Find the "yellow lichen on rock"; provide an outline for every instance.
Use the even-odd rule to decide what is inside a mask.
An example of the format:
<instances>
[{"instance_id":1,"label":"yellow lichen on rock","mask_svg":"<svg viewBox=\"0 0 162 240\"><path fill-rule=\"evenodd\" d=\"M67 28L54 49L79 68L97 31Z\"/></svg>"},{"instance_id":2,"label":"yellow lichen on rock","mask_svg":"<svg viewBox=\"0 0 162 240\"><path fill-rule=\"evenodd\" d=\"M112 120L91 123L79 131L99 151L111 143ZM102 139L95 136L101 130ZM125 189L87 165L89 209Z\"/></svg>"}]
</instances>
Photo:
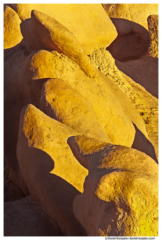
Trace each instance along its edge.
<instances>
[{"instance_id":1,"label":"yellow lichen on rock","mask_svg":"<svg viewBox=\"0 0 162 240\"><path fill-rule=\"evenodd\" d=\"M22 35L20 29L20 25L21 21L19 17L15 11L11 8L8 6L6 6L4 13L4 49L11 48L18 44L22 39Z\"/></svg>"},{"instance_id":2,"label":"yellow lichen on rock","mask_svg":"<svg viewBox=\"0 0 162 240\"><path fill-rule=\"evenodd\" d=\"M152 15L150 16L149 16L147 20L148 20L148 24L150 39L150 45L148 51L150 56L157 58L158 58L158 37L159 33L158 35L159 30L158 23L158 15Z\"/></svg>"},{"instance_id":3,"label":"yellow lichen on rock","mask_svg":"<svg viewBox=\"0 0 162 240\"><path fill-rule=\"evenodd\" d=\"M64 26L71 32L72 32L80 43L84 50L86 54L90 54L95 50L101 47L105 47L109 46L111 42L115 39L117 35L116 30L110 19L109 19L101 5L102 4L15 4L18 9L23 9L17 13L25 19L29 18L31 11L34 10L42 12L46 14L55 19Z\"/></svg>"},{"instance_id":4,"label":"yellow lichen on rock","mask_svg":"<svg viewBox=\"0 0 162 240\"><path fill-rule=\"evenodd\" d=\"M56 175L62 178L72 185L81 192L83 191L83 186L84 180L88 172L84 167L82 167L72 154L67 142L68 137L79 134L76 131L61 123L49 117L32 105L27 105L29 106L23 108L20 118L20 123L18 143L17 154L18 159L20 167L21 168L23 156L24 152L30 147L37 148L45 152L53 159L54 163L54 167L51 171L51 173Z\"/></svg>"},{"instance_id":5,"label":"yellow lichen on rock","mask_svg":"<svg viewBox=\"0 0 162 240\"><path fill-rule=\"evenodd\" d=\"M149 15L158 15L158 4L102 4L103 7L107 13L110 18L121 18L126 19L133 22L137 23L148 29L147 19Z\"/></svg>"},{"instance_id":6,"label":"yellow lichen on rock","mask_svg":"<svg viewBox=\"0 0 162 240\"><path fill-rule=\"evenodd\" d=\"M40 109L44 112L51 117L55 118L64 124L70 127L75 130L79 133L88 137L99 139L99 140L111 143L111 141L107 135L105 131L101 125L92 107L88 101L80 94L69 85L66 84L64 80L58 79L49 79L44 85L42 94L40 102Z\"/></svg>"}]
</instances>

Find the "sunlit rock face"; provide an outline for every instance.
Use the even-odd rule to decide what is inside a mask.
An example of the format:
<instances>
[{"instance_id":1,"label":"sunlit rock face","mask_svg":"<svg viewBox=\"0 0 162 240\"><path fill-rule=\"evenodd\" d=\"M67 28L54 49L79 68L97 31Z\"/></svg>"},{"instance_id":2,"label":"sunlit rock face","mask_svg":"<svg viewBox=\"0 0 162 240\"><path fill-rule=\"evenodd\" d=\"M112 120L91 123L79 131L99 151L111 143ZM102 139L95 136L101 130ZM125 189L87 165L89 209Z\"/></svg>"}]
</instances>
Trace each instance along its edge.
<instances>
[{"instance_id":1,"label":"sunlit rock face","mask_svg":"<svg viewBox=\"0 0 162 240\"><path fill-rule=\"evenodd\" d=\"M11 6L17 13L22 20L29 19L31 16L31 11L34 10L41 12L48 15L48 16L53 18L61 24L71 32L72 32L82 46L86 54L90 54L96 49L97 49L101 46L106 47L115 39L117 35L116 30L110 19L108 18L106 13L100 4L10 4Z\"/></svg>"},{"instance_id":2,"label":"sunlit rock face","mask_svg":"<svg viewBox=\"0 0 162 240\"><path fill-rule=\"evenodd\" d=\"M158 42L159 36L158 31L159 33L158 20L159 22L158 17L158 15L150 15L147 20L148 21L148 25L150 38L150 44L148 52L149 52L149 56L151 56L155 58L158 58Z\"/></svg>"},{"instance_id":3,"label":"sunlit rock face","mask_svg":"<svg viewBox=\"0 0 162 240\"><path fill-rule=\"evenodd\" d=\"M103 7L110 18L119 18L126 19L130 21L134 22L142 26L146 29L148 29L147 20L148 16L151 15L158 15L158 4L102 4Z\"/></svg>"},{"instance_id":4,"label":"sunlit rock face","mask_svg":"<svg viewBox=\"0 0 162 240\"><path fill-rule=\"evenodd\" d=\"M104 146L101 142L96 143L96 150L92 154L91 147L88 148L83 146L81 136L69 138L68 142L76 158L85 166L87 166L89 173L85 180L84 193L77 196L75 199L73 207L75 216L76 216L86 230L89 236L148 236L158 236L158 165L147 155L134 149L110 144ZM94 140L89 139L92 145Z\"/></svg>"},{"instance_id":5,"label":"sunlit rock face","mask_svg":"<svg viewBox=\"0 0 162 240\"><path fill-rule=\"evenodd\" d=\"M149 46L147 52L143 55L137 60L122 62L114 59L108 50L102 49L98 50L89 56L92 63L94 65L102 72L112 80L129 98L143 119L149 136L155 150L158 159L158 99L157 101L158 93L158 16L149 16L147 20L148 20L149 32ZM117 20L120 21L120 19Z\"/></svg>"},{"instance_id":6,"label":"sunlit rock face","mask_svg":"<svg viewBox=\"0 0 162 240\"><path fill-rule=\"evenodd\" d=\"M5 194L6 208L5 236L42 236L47 235L58 236L158 236L158 101L157 96L158 88L158 27L157 4L90 4L5 4L4 13L4 150ZM25 229L24 224L30 227L30 223L37 221L37 213L41 215L39 222L34 231ZM8 216L14 212L16 227L12 227L13 219ZM25 213L20 217L20 212L26 208Z\"/></svg>"},{"instance_id":7,"label":"sunlit rock face","mask_svg":"<svg viewBox=\"0 0 162 240\"><path fill-rule=\"evenodd\" d=\"M4 49L12 48L13 47L19 43L22 39L22 35L20 29L20 25L21 21L19 17L15 11L11 8L9 6L5 6L4 13Z\"/></svg>"}]
</instances>

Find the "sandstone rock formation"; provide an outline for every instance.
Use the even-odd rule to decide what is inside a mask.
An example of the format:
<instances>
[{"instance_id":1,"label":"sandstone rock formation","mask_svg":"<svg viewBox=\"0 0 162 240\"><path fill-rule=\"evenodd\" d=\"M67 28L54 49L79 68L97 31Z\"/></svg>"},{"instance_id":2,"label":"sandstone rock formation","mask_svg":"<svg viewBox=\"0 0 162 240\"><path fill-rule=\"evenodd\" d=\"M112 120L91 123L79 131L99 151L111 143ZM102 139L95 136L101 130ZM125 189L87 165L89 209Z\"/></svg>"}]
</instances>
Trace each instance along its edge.
<instances>
[{"instance_id":1,"label":"sandstone rock formation","mask_svg":"<svg viewBox=\"0 0 162 240\"><path fill-rule=\"evenodd\" d=\"M152 16L151 15L148 19L148 23L150 36L150 45L147 53L139 59L138 60L130 61L123 63L116 61L116 65L119 69L133 80L138 83L146 89L152 96L148 95L151 96L145 100L147 105L147 106L150 105L149 110L148 107L143 111L141 111L141 116L142 114L146 124L146 128L151 140L154 145L157 156L158 154L158 101L155 99L158 98L158 43L158 17ZM155 97L157 98L153 98L153 96ZM144 113L147 112L146 114Z\"/></svg>"},{"instance_id":2,"label":"sandstone rock formation","mask_svg":"<svg viewBox=\"0 0 162 240\"><path fill-rule=\"evenodd\" d=\"M48 78L57 78L62 79L82 95L91 105L101 125L104 129L111 141L116 144L120 144L130 146L133 144L135 134L135 130L132 122L136 125L139 130L148 138L144 123L142 119L136 111L130 101L114 83L99 72L98 71L99 77L93 79L89 77L82 71L78 65L64 55L55 52L51 52L43 50L30 52L22 43L16 48L16 53L7 58L5 66L5 111L5 136L6 156L11 166L18 169L15 149L16 149L18 126L18 121L19 115L22 108L25 104L32 103L40 108L39 98L40 100L42 86ZM13 74L10 76L8 69L13 70ZM13 151L6 152L9 147ZM8 116L13 115L12 121ZM12 103L13 107L11 109L10 107ZM6 87L10 84L10 88ZM18 177L17 172L15 177Z\"/></svg>"},{"instance_id":3,"label":"sandstone rock formation","mask_svg":"<svg viewBox=\"0 0 162 240\"><path fill-rule=\"evenodd\" d=\"M11 7L13 7L21 19L23 20L27 19L31 17L31 11L36 10L48 15L53 18L61 24L71 32L73 33L76 38L82 46L86 54L90 54L96 49L102 47L106 47L115 39L117 35L116 30L110 19L107 16L104 10L100 4L11 4Z\"/></svg>"},{"instance_id":4,"label":"sandstone rock formation","mask_svg":"<svg viewBox=\"0 0 162 240\"><path fill-rule=\"evenodd\" d=\"M110 18L119 18L126 19L130 21L134 22L142 26L147 29L148 29L147 20L148 16L151 15L158 15L158 4L102 4L103 7Z\"/></svg>"},{"instance_id":5,"label":"sandstone rock formation","mask_svg":"<svg viewBox=\"0 0 162 240\"><path fill-rule=\"evenodd\" d=\"M20 29L20 25L21 21L19 17L15 11L11 8L8 6L6 6L4 12L4 49L12 48L13 47L19 43L22 39L22 35Z\"/></svg>"},{"instance_id":6,"label":"sandstone rock formation","mask_svg":"<svg viewBox=\"0 0 162 240\"><path fill-rule=\"evenodd\" d=\"M33 75L33 82L38 82L38 79L57 78L64 80L65 82L81 94L84 98L88 100L91 105L101 124L104 129L112 142L126 145L131 146L133 142L134 138L135 130L133 134L133 130L134 128L132 122L134 122L138 128L139 128L147 138L147 133L142 119L139 115L135 110L133 106L129 100L111 80L98 72L99 76L98 78L90 78L81 70L79 66L71 61L65 56L55 52L51 53L47 51L42 50L31 56L31 60L28 59L28 64L25 69L25 70L29 72L30 76ZM114 120L119 128L114 128ZM50 66L46 70L46 65L50 62ZM121 136L121 131L126 134ZM111 112L111 121L109 118ZM121 118L115 117L121 115ZM26 69L31 69L30 71ZM132 130L127 130L130 128ZM129 113L129 115L125 115Z\"/></svg>"},{"instance_id":7,"label":"sandstone rock formation","mask_svg":"<svg viewBox=\"0 0 162 240\"><path fill-rule=\"evenodd\" d=\"M70 236L86 235L85 231L73 215L72 206L73 201L76 195L80 193L78 190L83 191L83 186L84 180L88 172L74 157L67 144L67 138L72 135L76 135L76 132L68 127L50 118L34 107L34 106L30 105L23 108L20 118L19 135L17 149L17 155L20 168L23 178L25 181L31 195L37 204L41 206L44 211L54 220L57 222L63 234Z\"/></svg>"},{"instance_id":8,"label":"sandstone rock formation","mask_svg":"<svg viewBox=\"0 0 162 240\"><path fill-rule=\"evenodd\" d=\"M147 91L157 98L158 96L158 16L149 16L148 21L149 30L150 38L150 43L148 51L144 56L137 60L132 61L124 63L123 63L116 61L116 64L119 69L129 76L136 82L145 87Z\"/></svg>"},{"instance_id":9,"label":"sandstone rock formation","mask_svg":"<svg viewBox=\"0 0 162 240\"><path fill-rule=\"evenodd\" d=\"M87 174L87 170L83 168L73 156L67 144L68 137L79 134L76 131L63 124L62 124L55 120L50 118L38 109L32 105L23 108L20 118L19 125L19 133L17 147L17 155L20 169L23 174L24 162L25 161L28 166L28 162L31 157L28 157L29 148L33 149L34 148L39 149L43 151L49 155L53 160L53 165L50 172L60 177L65 180L72 185L77 189L82 192L84 180ZM24 153L27 157L24 159ZM24 168L27 170L27 167Z\"/></svg>"},{"instance_id":10,"label":"sandstone rock formation","mask_svg":"<svg viewBox=\"0 0 162 240\"><path fill-rule=\"evenodd\" d=\"M115 40L108 48L114 58L120 61L124 61L137 59L146 53L148 49L149 45L149 37L148 33L149 27L147 22L147 18L151 15L158 15L158 4L101 4L111 19L117 30L118 34L117 38Z\"/></svg>"},{"instance_id":11,"label":"sandstone rock formation","mask_svg":"<svg viewBox=\"0 0 162 240\"><path fill-rule=\"evenodd\" d=\"M157 5L145 5L145 10L142 5L116 4L107 5L111 20L106 13L101 4L5 4L4 15L4 141L4 190L5 210L5 236L145 236L158 236L158 101L157 97L158 43L158 16L149 14L157 14ZM136 9L145 11L137 17ZM148 17L148 31L144 24ZM124 17L130 12L131 16Z\"/></svg>"},{"instance_id":12,"label":"sandstone rock formation","mask_svg":"<svg viewBox=\"0 0 162 240\"><path fill-rule=\"evenodd\" d=\"M66 84L63 80L59 79L50 79L44 84L40 101L40 109L49 116L59 121L77 131L78 133L107 142L111 143L110 139L101 125L92 107L88 101L80 94L70 86Z\"/></svg>"},{"instance_id":13,"label":"sandstone rock formation","mask_svg":"<svg viewBox=\"0 0 162 240\"><path fill-rule=\"evenodd\" d=\"M136 150L126 147L109 144L105 145L103 143L93 139L91 141L91 146L87 147L82 145L82 138L80 136L68 138L68 142L75 156L79 162L88 168L89 173L85 180L84 193L76 196L74 203L74 214L86 230L89 236L158 236L158 165L148 156ZM94 141L96 141L96 148L93 152L92 148L94 144Z\"/></svg>"},{"instance_id":14,"label":"sandstone rock formation","mask_svg":"<svg viewBox=\"0 0 162 240\"><path fill-rule=\"evenodd\" d=\"M117 62L112 56L109 52L104 49L100 49L90 56L91 61L98 69L112 80L127 96L129 98L136 109L140 114L144 121L147 132L149 136L149 138L154 147L156 154L157 159L158 157L158 100L153 96L144 88L129 77L121 71L118 68L115 64L116 62L121 65L126 63ZM147 147L147 151L152 149ZM152 153L151 157L154 158L153 155L153 150Z\"/></svg>"},{"instance_id":15,"label":"sandstone rock formation","mask_svg":"<svg viewBox=\"0 0 162 240\"><path fill-rule=\"evenodd\" d=\"M88 76L93 77L97 76L97 72L95 68L94 67L90 65L88 57L85 54L83 49L81 45L76 38L75 35L62 25L53 18L52 18L47 15L37 11L32 11L31 16L31 18L26 20L22 22L21 26L21 30L24 40L25 44L29 50L38 50L43 49L48 50L50 51L55 50L59 52L62 52L71 59L78 63L81 67L86 73Z\"/></svg>"}]
</instances>

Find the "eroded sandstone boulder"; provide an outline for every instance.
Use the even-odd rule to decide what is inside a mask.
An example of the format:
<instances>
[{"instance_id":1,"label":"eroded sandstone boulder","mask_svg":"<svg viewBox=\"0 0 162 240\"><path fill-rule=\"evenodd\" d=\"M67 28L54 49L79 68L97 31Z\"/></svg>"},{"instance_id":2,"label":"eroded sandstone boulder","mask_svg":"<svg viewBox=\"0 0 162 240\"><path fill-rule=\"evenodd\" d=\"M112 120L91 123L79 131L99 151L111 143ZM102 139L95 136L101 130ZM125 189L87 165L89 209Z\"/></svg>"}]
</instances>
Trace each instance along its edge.
<instances>
[{"instance_id":1,"label":"eroded sandstone boulder","mask_svg":"<svg viewBox=\"0 0 162 240\"><path fill-rule=\"evenodd\" d=\"M89 236L158 236L158 165L147 155L131 148L103 143L93 139L89 139L89 145L82 145L83 138L79 136L69 138L68 143L72 150L74 155L78 160L82 164L88 168L89 172L84 185L84 193L76 196L73 207L75 216L76 216L86 230ZM93 147L95 142L95 150Z\"/></svg>"},{"instance_id":2,"label":"eroded sandstone boulder","mask_svg":"<svg viewBox=\"0 0 162 240\"><path fill-rule=\"evenodd\" d=\"M19 135L17 149L17 155L21 173L30 193L34 200L43 210L51 218L56 221L63 234L67 236L85 236L86 234L84 229L75 217L72 210L72 206L74 199L79 193L83 191L83 186L84 180L87 174L87 170L76 160L67 144L67 138L72 135L76 135L78 133L70 128L52 119L33 106L30 105L23 108L20 118Z\"/></svg>"},{"instance_id":3,"label":"eroded sandstone boulder","mask_svg":"<svg viewBox=\"0 0 162 240\"><path fill-rule=\"evenodd\" d=\"M53 18L52 18L45 14L37 11L32 11L31 14L31 18L26 20L22 22L21 26L21 30L24 40L25 44L29 50L39 50L44 49L50 51L55 50L58 52L62 52L71 59L78 63L88 76L93 77L97 76L97 72L95 68L90 64L89 59L86 55L84 50L79 42L76 38L74 34L71 32L65 27Z\"/></svg>"},{"instance_id":4,"label":"eroded sandstone boulder","mask_svg":"<svg viewBox=\"0 0 162 240\"><path fill-rule=\"evenodd\" d=\"M40 99L43 85L44 85L48 78L58 78L63 80L88 101L93 109L97 117L99 122L111 141L116 144L121 144L131 147L134 141L135 133L133 122L146 138L148 138L144 123L142 119L129 100L115 84L108 78L107 78L99 72L97 78L89 78L80 67L80 66L71 60L66 56L55 51L50 52L43 50L30 52L22 43L16 47L15 52L11 49L12 55L8 51L7 53L5 65L5 149L7 161L10 163L12 170L11 178L17 185L20 180L22 174L18 174L19 170L16 155L16 149L18 129L18 121L21 109L25 105L31 103L41 109ZM13 115L12 120L9 116ZM10 73L12 70L12 76Z\"/></svg>"},{"instance_id":5,"label":"eroded sandstone boulder","mask_svg":"<svg viewBox=\"0 0 162 240\"><path fill-rule=\"evenodd\" d=\"M107 47L115 39L117 35L116 30L114 26L104 10L100 4L9 4L13 7L20 17L23 20L27 19L31 17L31 11L36 10L48 15L53 18L67 28L71 32L73 33L76 38L80 43L84 50L87 55L91 53L96 49L103 47Z\"/></svg>"},{"instance_id":6,"label":"eroded sandstone boulder","mask_svg":"<svg viewBox=\"0 0 162 240\"><path fill-rule=\"evenodd\" d=\"M138 60L130 61L124 63L117 61L116 60L116 65L119 69L119 70L123 72L126 78L130 77L137 83L144 87L152 96L145 98L145 104L148 108L140 107L141 115L144 119L148 133L153 144L155 148L156 154L158 157L158 100L155 98L158 98L158 42L158 17L151 17L151 15L148 19L148 23L150 36L150 45L148 50L146 54L139 59ZM142 99L140 100L138 96L137 100L139 103Z\"/></svg>"},{"instance_id":7,"label":"eroded sandstone boulder","mask_svg":"<svg viewBox=\"0 0 162 240\"><path fill-rule=\"evenodd\" d=\"M22 35L20 29L20 25L21 21L19 17L15 11L11 8L8 6L6 6L4 12L4 49L7 49L13 47L19 43L20 43L22 39Z\"/></svg>"},{"instance_id":8,"label":"eroded sandstone boulder","mask_svg":"<svg viewBox=\"0 0 162 240\"><path fill-rule=\"evenodd\" d=\"M109 12L117 12L118 16L109 19L100 4L6 4L5 11L7 21L13 19L16 27L20 26L20 18L23 40L14 47L7 48L4 52L5 67L4 92L4 113L5 169L7 169L7 178L5 178L5 201L14 201L5 205L6 214L5 236L39 236L50 235L83 236L90 235L109 236L113 235L120 236L158 236L158 170L156 154L158 156L158 99L152 95L157 94L158 28L158 16L149 16L148 21L150 40L150 44L148 48L148 32L143 21L149 8L144 10L144 15L140 14L140 22L134 22L134 14L132 9L127 10L131 12L133 18L120 19L120 11L128 4L110 4ZM118 40L123 48L122 38L128 46L129 41L133 43L127 52L125 57L139 57L148 49L145 55L140 59L123 63L116 61L105 48L112 45ZM131 78L119 70L120 66L134 74ZM29 197L15 201L30 194L35 202L42 210L38 209ZM151 84L155 81L154 88L150 90L147 84L151 78ZM143 88L142 76L147 87ZM140 46L137 56L135 50ZM146 66L150 71L142 70ZM137 71L141 71L141 75L136 75ZM30 229L33 221L34 228ZM118 33L117 39L113 41ZM22 210L24 215L20 216ZM137 77L141 82L136 81ZM25 229L25 225L30 227Z\"/></svg>"},{"instance_id":9,"label":"eroded sandstone boulder","mask_svg":"<svg viewBox=\"0 0 162 240\"><path fill-rule=\"evenodd\" d=\"M120 18L129 20L138 24L139 24L147 29L148 29L147 20L148 16L151 15L157 15L158 13L158 4L102 4L103 7L107 13L110 18Z\"/></svg>"},{"instance_id":10,"label":"eroded sandstone boulder","mask_svg":"<svg viewBox=\"0 0 162 240\"><path fill-rule=\"evenodd\" d=\"M42 90L42 94L40 100L40 109L45 113L52 118L56 119L66 125L75 130L79 133L85 136L95 138L107 142L111 143L111 141L106 133L104 129L101 125L91 105L83 96L64 81L60 79L54 78L56 79L49 79L44 85Z\"/></svg>"},{"instance_id":11,"label":"eroded sandstone boulder","mask_svg":"<svg viewBox=\"0 0 162 240\"><path fill-rule=\"evenodd\" d=\"M34 83L38 82L38 79L57 78L64 80L65 82L81 94L90 103L102 126L105 130L107 134L111 141L115 143L120 144L131 146L133 142L134 138L135 131L132 129L134 128L132 122L134 122L143 134L147 137L147 133L143 121L132 105L128 98L122 92L109 78L107 78L98 71L99 77L95 78L91 78L86 75L80 68L77 64L73 63L70 59L63 55L56 52L49 52L42 50L32 55L28 60L28 64L25 69L32 77ZM48 70L45 66L50 63ZM120 130L125 134L121 135ZM117 117L117 116L121 115L121 118Z\"/></svg>"},{"instance_id":12,"label":"eroded sandstone boulder","mask_svg":"<svg viewBox=\"0 0 162 240\"><path fill-rule=\"evenodd\" d=\"M129 98L136 109L140 114L144 121L150 140L152 143L154 147L156 154L157 159L158 157L158 100L143 87L139 84L134 81L135 74L138 74L138 70L136 73L134 70L134 74L132 78L132 79L121 71L120 70L120 66L125 66L127 65L126 61L125 63L117 62L108 51L104 49L100 49L90 56L91 61L98 69L112 80L127 96ZM132 72L135 67L133 64L131 68ZM146 74L148 75L143 76L148 79L150 75ZM152 154L153 154L153 150L149 147L149 149L147 146L147 149L152 151ZM144 71L144 75L147 72L143 69L141 70ZM152 68L148 69L150 72L153 67L152 65ZM139 60L135 61L132 61L132 63L139 61ZM150 155L153 159L153 155ZM154 79L156 75L154 71L155 74ZM142 78L139 79L142 80Z\"/></svg>"},{"instance_id":13,"label":"eroded sandstone boulder","mask_svg":"<svg viewBox=\"0 0 162 240\"><path fill-rule=\"evenodd\" d=\"M51 174L55 174L65 180L72 185L77 189L82 192L83 190L83 186L84 180L87 174L87 170L81 166L78 162L73 156L70 149L67 144L67 138L73 135L77 135L77 132L69 127L49 117L42 112L33 105L28 105L23 108L21 113L19 125L19 133L17 147L17 155L20 168L22 173L23 173L24 165L23 160L27 163L29 158L27 154L30 148L36 148L41 150L48 154L53 160L53 166L50 170ZM24 158L24 153L26 156L25 160Z\"/></svg>"}]
</instances>

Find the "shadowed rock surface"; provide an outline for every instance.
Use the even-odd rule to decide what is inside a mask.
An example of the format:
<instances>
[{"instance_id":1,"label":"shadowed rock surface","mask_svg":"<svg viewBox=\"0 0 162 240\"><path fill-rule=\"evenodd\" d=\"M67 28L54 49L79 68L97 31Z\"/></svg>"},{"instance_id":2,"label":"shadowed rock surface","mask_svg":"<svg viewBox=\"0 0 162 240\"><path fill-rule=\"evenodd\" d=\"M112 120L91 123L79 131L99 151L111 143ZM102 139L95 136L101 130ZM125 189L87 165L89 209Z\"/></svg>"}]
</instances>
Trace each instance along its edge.
<instances>
[{"instance_id":1,"label":"shadowed rock surface","mask_svg":"<svg viewBox=\"0 0 162 240\"><path fill-rule=\"evenodd\" d=\"M9 202L4 204L4 236L62 236L62 234L56 222L55 222L46 215L42 209L33 202L30 196L17 201Z\"/></svg>"},{"instance_id":2,"label":"shadowed rock surface","mask_svg":"<svg viewBox=\"0 0 162 240\"><path fill-rule=\"evenodd\" d=\"M150 43L149 47L148 52L139 59L138 60L130 61L123 63L116 61L116 63L117 67L136 82L140 84L142 86L155 97L158 98L158 16L149 16L148 20L148 24L150 37Z\"/></svg>"},{"instance_id":3,"label":"shadowed rock surface","mask_svg":"<svg viewBox=\"0 0 162 240\"><path fill-rule=\"evenodd\" d=\"M126 62L125 61L137 59L146 53L148 49L149 45L149 34L147 30L145 28L138 24L134 22L129 21L125 19L117 18L111 18L111 19L117 30L118 34L117 38L113 41L107 49L112 55L114 58L122 62Z\"/></svg>"}]
</instances>

